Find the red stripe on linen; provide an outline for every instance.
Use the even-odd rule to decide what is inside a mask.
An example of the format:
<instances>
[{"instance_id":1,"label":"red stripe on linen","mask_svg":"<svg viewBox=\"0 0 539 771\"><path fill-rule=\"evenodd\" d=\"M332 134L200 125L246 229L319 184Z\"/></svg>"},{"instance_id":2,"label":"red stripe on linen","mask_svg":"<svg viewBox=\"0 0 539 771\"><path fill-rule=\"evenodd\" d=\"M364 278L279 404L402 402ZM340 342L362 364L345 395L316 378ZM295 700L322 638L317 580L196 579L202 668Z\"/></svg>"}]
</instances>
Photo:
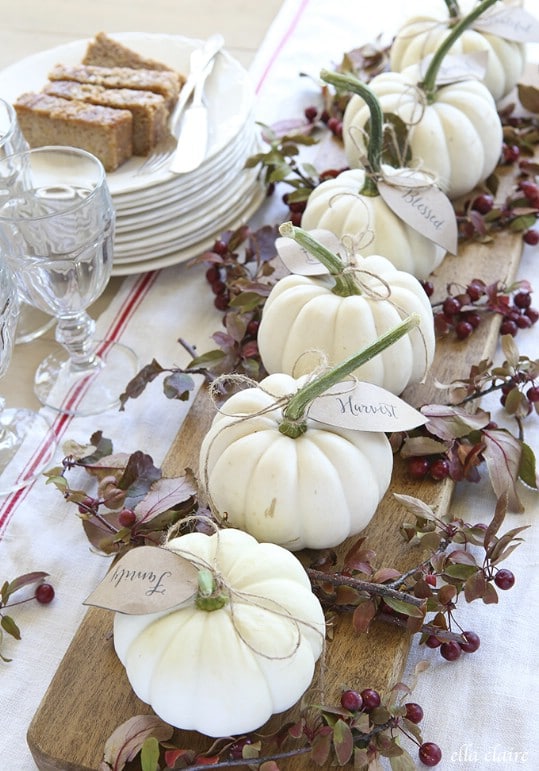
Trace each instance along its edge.
<instances>
[{"instance_id":1,"label":"red stripe on linen","mask_svg":"<svg viewBox=\"0 0 539 771\"><path fill-rule=\"evenodd\" d=\"M258 82L255 88L256 95L260 92L269 73L285 45L292 35L296 28L303 14L309 3L309 0L303 0L300 5L288 28L270 57Z\"/></svg>"},{"instance_id":2,"label":"red stripe on linen","mask_svg":"<svg viewBox=\"0 0 539 771\"><path fill-rule=\"evenodd\" d=\"M100 350L102 352L113 342L119 340L129 322L155 282L159 271L153 271L142 275L134 284L125 302L119 310L112 321L105 336L106 340ZM5 497L0 506L0 540L18 505L24 500L35 483L35 481ZM64 435L74 416L60 413L55 418L52 424L52 430L58 440ZM21 472L19 479L24 479L26 475L31 475L36 467L40 464L47 450L45 445L38 448L25 470ZM78 385L65 404L69 408L74 408L82 395L82 387Z\"/></svg>"}]
</instances>

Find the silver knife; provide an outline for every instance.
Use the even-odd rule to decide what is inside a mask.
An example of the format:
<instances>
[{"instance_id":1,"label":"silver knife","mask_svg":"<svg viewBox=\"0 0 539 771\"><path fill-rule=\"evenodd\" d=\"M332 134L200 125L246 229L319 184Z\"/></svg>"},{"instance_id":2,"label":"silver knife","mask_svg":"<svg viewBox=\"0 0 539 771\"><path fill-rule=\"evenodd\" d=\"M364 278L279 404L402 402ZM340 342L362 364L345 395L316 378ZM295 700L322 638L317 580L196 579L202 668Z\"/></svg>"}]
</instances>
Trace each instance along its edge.
<instances>
[{"instance_id":1,"label":"silver knife","mask_svg":"<svg viewBox=\"0 0 539 771\"><path fill-rule=\"evenodd\" d=\"M179 130L177 146L170 163L169 170L179 174L196 169L203 162L207 150L208 128L208 118L207 109L203 101L204 84L212 71L216 56L225 43L221 35L215 35L207 40L204 47L193 52L193 64L190 75L180 93L180 100L187 86L188 90L183 100L183 104L177 107L178 113L183 111L183 118ZM184 109L192 93L193 98L188 108Z\"/></svg>"}]
</instances>

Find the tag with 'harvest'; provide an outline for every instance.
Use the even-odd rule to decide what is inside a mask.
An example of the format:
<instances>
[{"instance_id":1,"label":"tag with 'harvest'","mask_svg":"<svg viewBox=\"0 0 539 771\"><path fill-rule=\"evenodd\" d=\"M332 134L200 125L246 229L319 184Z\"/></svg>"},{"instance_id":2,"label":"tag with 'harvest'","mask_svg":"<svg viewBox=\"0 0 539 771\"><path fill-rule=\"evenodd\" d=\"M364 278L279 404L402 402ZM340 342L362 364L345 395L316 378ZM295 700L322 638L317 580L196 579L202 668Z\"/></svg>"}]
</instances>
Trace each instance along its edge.
<instances>
[{"instance_id":1,"label":"tag with 'harvest'","mask_svg":"<svg viewBox=\"0 0 539 771\"><path fill-rule=\"evenodd\" d=\"M280 258L290 272L297 275L310 276L328 274L327 268L304 248L297 243L294 239L286 237L280 237L276 239L275 245ZM321 244L335 254L342 252L342 244L338 237L331 231L324 229L313 229L308 233Z\"/></svg>"},{"instance_id":2,"label":"tag with 'harvest'","mask_svg":"<svg viewBox=\"0 0 539 771\"><path fill-rule=\"evenodd\" d=\"M166 611L196 596L198 569L187 559L166 548L147 546L140 546L129 551L113 566L102 581L82 604L92 605L127 614L135 615Z\"/></svg>"},{"instance_id":3,"label":"tag with 'harvest'","mask_svg":"<svg viewBox=\"0 0 539 771\"><path fill-rule=\"evenodd\" d=\"M335 426L355 430L383 432L405 431L427 423L429 419L401 399L385 389L369 383L358 381L346 381L335 385L313 401L309 409L309 418Z\"/></svg>"},{"instance_id":4,"label":"tag with 'harvest'","mask_svg":"<svg viewBox=\"0 0 539 771\"><path fill-rule=\"evenodd\" d=\"M458 239L457 223L454 209L448 197L435 185L425 185L425 181L421 182L404 173L390 176L391 182L379 181L377 186L381 196L390 209L409 226L450 253L456 255Z\"/></svg>"}]
</instances>

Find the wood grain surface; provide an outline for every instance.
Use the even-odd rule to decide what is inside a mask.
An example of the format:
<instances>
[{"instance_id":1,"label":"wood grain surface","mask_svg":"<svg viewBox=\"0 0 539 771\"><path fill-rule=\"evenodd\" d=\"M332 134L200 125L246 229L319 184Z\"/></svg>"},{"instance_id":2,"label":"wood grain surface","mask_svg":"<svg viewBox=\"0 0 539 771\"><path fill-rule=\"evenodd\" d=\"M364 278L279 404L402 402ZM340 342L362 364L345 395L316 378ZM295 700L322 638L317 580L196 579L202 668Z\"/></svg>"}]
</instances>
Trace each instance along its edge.
<instances>
[{"instance_id":1,"label":"wood grain surface","mask_svg":"<svg viewBox=\"0 0 539 771\"><path fill-rule=\"evenodd\" d=\"M62 769L70 771L87 771L98 768L106 740L117 726L133 715L151 713L151 709L135 697L113 649L112 636L112 613L92 607L87 613L51 684L28 730L28 742L37 766L43 771ZM355 636L348 617L339 617L332 640L328 641L323 680L325 702L337 701L341 690L346 687L387 689L401 677L412 640L405 632L381 623L374 624L368 636ZM397 459L391 486L365 533L380 565L393 566L404 570L420 562L420 554L402 541L398 529L406 514L393 496L395 492L418 496L442 514L449 509L453 487L453 482L410 482L405 476L402 463ZM488 245L465 245L457 256L448 256L433 277L437 292L444 297L446 284L456 282L463 286L474 277L489 282L499 279L509 282L514 278L521 255L521 235L503 231ZM438 342L434 364L425 384L408 389L403 396L414 406L441 399L434 386L434 380L445 382L467 375L471 364L493 355L496 348L500 319L494 316L481 324L472 337L463 342L447 339ZM187 467L196 469L200 440L213 414L205 393L202 389L165 461L164 471L175 476ZM177 732L176 738L185 746L203 750L210 746L211 740L196 733ZM294 771L313 769L308 756L299 756L282 763L282 767ZM512 181L509 171L502 179L500 199ZM274 726L283 721L283 715L269 721ZM341 545L341 553L351 544L352 540Z\"/></svg>"}]
</instances>

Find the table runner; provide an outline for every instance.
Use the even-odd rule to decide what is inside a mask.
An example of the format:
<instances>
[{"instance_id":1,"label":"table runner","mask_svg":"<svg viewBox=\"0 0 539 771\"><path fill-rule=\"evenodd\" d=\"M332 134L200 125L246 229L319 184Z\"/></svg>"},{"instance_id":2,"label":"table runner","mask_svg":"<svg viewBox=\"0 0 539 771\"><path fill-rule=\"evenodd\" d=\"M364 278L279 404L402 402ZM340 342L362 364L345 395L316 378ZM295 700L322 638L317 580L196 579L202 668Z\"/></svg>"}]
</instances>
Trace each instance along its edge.
<instances>
[{"instance_id":1,"label":"table runner","mask_svg":"<svg viewBox=\"0 0 539 771\"><path fill-rule=\"evenodd\" d=\"M524 543L511 557L511 566L517 577L515 589L502 595L499 606L461 607L458 617L481 635L482 645L478 653L450 664L431 651L413 645L406 677L419 659L431 660L430 670L421 677L413 697L425 707L424 737L440 744L445 755L439 769L539 769L539 746L535 718L539 704L539 674L533 656L538 630L539 584L537 566L539 535L537 493L521 491L527 513L508 517L507 527L532 522ZM21 642L6 640L5 654L14 658L10 664L1 664L0 711L0 769L24 771L36 769L25 742L26 729L85 611L82 601L107 570L108 560L91 553L72 506L65 505L58 492L40 482L0 501L0 581L35 569L49 572L57 593L53 605L43 607L31 602L12 612L23 630ZM345 0L286 0L250 69L257 94L257 118L264 123L297 115L318 96L315 79L321 67L330 67L339 61L344 51L373 38L383 29L387 36L404 16L425 3L382 0L373 6ZM127 278L108 309L98 320L98 335L132 346L143 365L155 357L161 364L185 364L189 357L176 341L179 335L203 351L211 347L210 335L220 326L220 316L213 308L201 269L180 265L160 271ZM155 382L141 397L128 403L125 411L89 418L52 417L59 438L85 441L99 427L119 451L145 450L160 465L190 405L166 400ZM463 486L454 497L453 512L481 520L492 514L494 500L486 484ZM287 213L277 196L252 219L254 224L279 222ZM526 248L519 275L539 283L538 250ZM537 328L519 334L518 343L523 353L536 357L539 350L539 332ZM539 450L539 433L536 427L527 436L535 451ZM493 419L503 422L494 398L484 406L493 410ZM539 16L539 0L525 4Z\"/></svg>"}]
</instances>

